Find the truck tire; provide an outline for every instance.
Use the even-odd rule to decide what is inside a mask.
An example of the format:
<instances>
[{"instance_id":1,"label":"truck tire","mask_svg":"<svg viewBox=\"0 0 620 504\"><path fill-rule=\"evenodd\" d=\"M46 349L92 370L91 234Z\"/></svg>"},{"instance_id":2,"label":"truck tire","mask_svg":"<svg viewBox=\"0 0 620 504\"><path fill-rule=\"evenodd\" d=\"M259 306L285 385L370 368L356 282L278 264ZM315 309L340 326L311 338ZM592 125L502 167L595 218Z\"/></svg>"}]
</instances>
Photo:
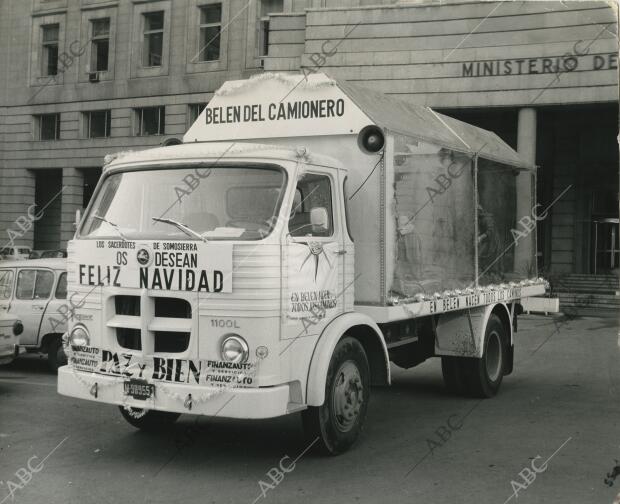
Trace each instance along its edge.
<instances>
[{"instance_id":1,"label":"truck tire","mask_svg":"<svg viewBox=\"0 0 620 504\"><path fill-rule=\"evenodd\" d=\"M51 371L56 373L60 367L67 364L67 358L62 345L62 341L60 337L56 337L49 343L48 350L48 365Z\"/></svg>"},{"instance_id":2,"label":"truck tire","mask_svg":"<svg viewBox=\"0 0 620 504\"><path fill-rule=\"evenodd\" d=\"M482 359L466 359L465 380L465 386L469 396L481 398L489 398L495 396L499 389L506 370L508 355L508 337L506 330L499 317L492 313L486 325Z\"/></svg>"},{"instance_id":3,"label":"truck tire","mask_svg":"<svg viewBox=\"0 0 620 504\"><path fill-rule=\"evenodd\" d=\"M130 408L128 409L123 406L119 406L121 414L128 423L134 427L143 431L152 433L161 432L174 423L179 418L180 413L151 410L146 410L138 408Z\"/></svg>"},{"instance_id":4,"label":"truck tire","mask_svg":"<svg viewBox=\"0 0 620 504\"><path fill-rule=\"evenodd\" d=\"M496 395L500 387L504 375L509 370L509 357L508 336L504 326L497 315L491 314L486 326L482 359L446 356L442 357L442 371L443 379L447 389L452 393L480 398L489 398Z\"/></svg>"},{"instance_id":5,"label":"truck tire","mask_svg":"<svg viewBox=\"0 0 620 504\"><path fill-rule=\"evenodd\" d=\"M337 455L346 451L353 445L358 438L362 430L367 411L370 394L370 374L368 360L364 349L358 340L345 336L336 346L331 358L327 374L324 405L317 407L310 407L302 413L302 421L306 438L309 443L315 443L321 452L331 455Z\"/></svg>"},{"instance_id":6,"label":"truck tire","mask_svg":"<svg viewBox=\"0 0 620 504\"><path fill-rule=\"evenodd\" d=\"M453 394L462 395L465 391L465 367L463 361L467 359L457 357L447 356L443 356L441 359L442 374L444 383L448 391Z\"/></svg>"}]
</instances>

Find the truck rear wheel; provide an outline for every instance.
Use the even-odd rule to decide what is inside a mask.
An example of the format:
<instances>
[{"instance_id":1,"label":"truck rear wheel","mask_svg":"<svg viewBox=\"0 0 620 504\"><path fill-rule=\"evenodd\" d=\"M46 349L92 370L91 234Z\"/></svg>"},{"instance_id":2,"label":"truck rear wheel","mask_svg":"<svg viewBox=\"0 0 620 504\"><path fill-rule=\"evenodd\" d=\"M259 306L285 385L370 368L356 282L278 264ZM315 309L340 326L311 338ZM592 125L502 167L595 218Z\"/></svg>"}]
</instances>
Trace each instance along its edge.
<instances>
[{"instance_id":1,"label":"truck rear wheel","mask_svg":"<svg viewBox=\"0 0 620 504\"><path fill-rule=\"evenodd\" d=\"M174 423L179 417L181 413L166 412L162 411L139 409L141 408L127 408L123 406L118 406L124 419L135 428L148 432L160 432Z\"/></svg>"},{"instance_id":2,"label":"truck rear wheel","mask_svg":"<svg viewBox=\"0 0 620 504\"><path fill-rule=\"evenodd\" d=\"M508 351L508 337L504 326L499 317L495 314L491 314L486 326L483 350L483 354L481 359L473 359L470 365L471 368L468 374L467 387L469 393L475 397L486 398L495 396L499 389L505 372L507 361Z\"/></svg>"},{"instance_id":3,"label":"truck rear wheel","mask_svg":"<svg viewBox=\"0 0 620 504\"><path fill-rule=\"evenodd\" d=\"M463 395L465 388L465 367L463 361L467 359L457 357L445 356L441 358L442 372L444 383L449 392L455 394Z\"/></svg>"},{"instance_id":4,"label":"truck rear wheel","mask_svg":"<svg viewBox=\"0 0 620 504\"><path fill-rule=\"evenodd\" d=\"M360 435L366 415L370 393L369 363L364 349L358 340L350 337L344 337L336 346L330 361L327 375L324 405L317 407L310 407L302 413L302 421L306 437L309 443L315 443L317 439L320 450L327 454L336 455L344 452L352 446Z\"/></svg>"},{"instance_id":5,"label":"truck rear wheel","mask_svg":"<svg viewBox=\"0 0 620 504\"><path fill-rule=\"evenodd\" d=\"M506 329L497 315L491 314L486 326L482 358L442 357L442 371L444 382L450 392L481 398L490 398L497 394L508 365L508 337Z\"/></svg>"}]
</instances>

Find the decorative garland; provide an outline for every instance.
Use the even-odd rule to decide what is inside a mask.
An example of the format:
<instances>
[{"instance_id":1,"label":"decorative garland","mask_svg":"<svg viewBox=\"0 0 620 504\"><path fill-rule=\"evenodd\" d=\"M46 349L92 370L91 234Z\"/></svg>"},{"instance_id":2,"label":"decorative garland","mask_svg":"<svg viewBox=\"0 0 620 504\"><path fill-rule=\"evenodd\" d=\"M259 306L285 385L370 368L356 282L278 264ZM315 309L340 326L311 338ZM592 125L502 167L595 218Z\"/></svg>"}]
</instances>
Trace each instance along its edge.
<instances>
[{"instance_id":1,"label":"decorative garland","mask_svg":"<svg viewBox=\"0 0 620 504\"><path fill-rule=\"evenodd\" d=\"M163 391L167 395L171 398L183 402L185 408L190 410L194 404L200 404L208 401L214 397L218 396L235 389L242 388L230 385L219 387L215 390L196 397L191 394L183 395L177 393L160 383L156 386ZM254 377L258 372L259 365L262 359L259 358L254 364L251 372L246 374L244 373L238 376L242 379L246 377Z\"/></svg>"},{"instance_id":2,"label":"decorative garland","mask_svg":"<svg viewBox=\"0 0 620 504\"><path fill-rule=\"evenodd\" d=\"M306 89L315 90L323 88L336 86L336 82L331 79L317 81L316 79L308 79L307 76L300 74L288 74L268 72L251 76L249 79L238 81L221 87L215 92L215 96L228 96L244 92L248 87L252 87L257 84L263 81L277 81L288 86L293 86L298 89Z\"/></svg>"},{"instance_id":3,"label":"decorative garland","mask_svg":"<svg viewBox=\"0 0 620 504\"><path fill-rule=\"evenodd\" d=\"M484 286L470 287L462 289L446 290L442 292L436 292L432 294L426 294L418 293L411 297L399 297L393 296L388 299L388 304L395 306L403 303L420 302L442 299L475 293L482 294L504 289L509 288L528 286L538 284L544 284L547 290L549 287L549 283L541 277L536 279L529 279L518 282L511 281L509 284L492 284Z\"/></svg>"},{"instance_id":4,"label":"decorative garland","mask_svg":"<svg viewBox=\"0 0 620 504\"><path fill-rule=\"evenodd\" d=\"M87 388L90 394L97 399L99 391L98 389L117 385L118 381L100 382L96 373L89 373L82 371L77 371L71 363L71 358L72 354L71 345L63 341L63 347L68 359L68 365L77 381ZM191 394L181 395L161 383L157 382L157 389L162 391L170 398L183 402L184 407L191 411L193 404L200 404L206 402L212 398L223 394L231 390L241 388L230 385L223 386L199 396L195 396ZM148 410L127 405L125 396L122 404L124 408L133 418L138 419L145 415ZM239 375L241 379L248 377L254 377L258 372L260 364L263 359L259 358L255 363L250 372ZM90 381L83 375L89 376L93 379Z\"/></svg>"}]
</instances>

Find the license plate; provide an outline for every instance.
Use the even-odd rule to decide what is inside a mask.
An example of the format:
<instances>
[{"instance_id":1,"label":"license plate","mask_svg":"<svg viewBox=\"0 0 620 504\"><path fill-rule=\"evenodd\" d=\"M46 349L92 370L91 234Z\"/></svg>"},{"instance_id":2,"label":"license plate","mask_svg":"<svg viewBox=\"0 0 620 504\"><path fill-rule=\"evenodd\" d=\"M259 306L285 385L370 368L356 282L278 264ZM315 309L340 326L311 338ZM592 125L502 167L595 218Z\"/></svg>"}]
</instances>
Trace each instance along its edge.
<instances>
[{"instance_id":1,"label":"license plate","mask_svg":"<svg viewBox=\"0 0 620 504\"><path fill-rule=\"evenodd\" d=\"M130 396L138 400L146 400L151 398L154 394L155 387L144 380L135 379L131 379L124 382L124 391L125 395Z\"/></svg>"}]
</instances>

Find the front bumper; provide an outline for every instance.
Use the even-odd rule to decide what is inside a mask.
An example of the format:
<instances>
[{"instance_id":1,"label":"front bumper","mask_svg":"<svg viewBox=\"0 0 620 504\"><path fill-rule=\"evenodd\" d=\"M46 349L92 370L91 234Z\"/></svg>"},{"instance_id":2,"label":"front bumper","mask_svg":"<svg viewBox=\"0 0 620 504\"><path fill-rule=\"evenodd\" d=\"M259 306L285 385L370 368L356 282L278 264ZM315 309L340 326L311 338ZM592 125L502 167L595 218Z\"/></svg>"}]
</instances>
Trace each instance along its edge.
<instances>
[{"instance_id":1,"label":"front bumper","mask_svg":"<svg viewBox=\"0 0 620 504\"><path fill-rule=\"evenodd\" d=\"M121 378L77 372L67 365L58 369L58 394L115 405L181 413L186 413L226 418L255 419L273 418L304 409L302 405L290 402L290 384L285 384L271 387L249 388L230 388L223 390L213 387L155 382L155 395L149 400L138 400L124 395L124 380Z\"/></svg>"}]
</instances>

